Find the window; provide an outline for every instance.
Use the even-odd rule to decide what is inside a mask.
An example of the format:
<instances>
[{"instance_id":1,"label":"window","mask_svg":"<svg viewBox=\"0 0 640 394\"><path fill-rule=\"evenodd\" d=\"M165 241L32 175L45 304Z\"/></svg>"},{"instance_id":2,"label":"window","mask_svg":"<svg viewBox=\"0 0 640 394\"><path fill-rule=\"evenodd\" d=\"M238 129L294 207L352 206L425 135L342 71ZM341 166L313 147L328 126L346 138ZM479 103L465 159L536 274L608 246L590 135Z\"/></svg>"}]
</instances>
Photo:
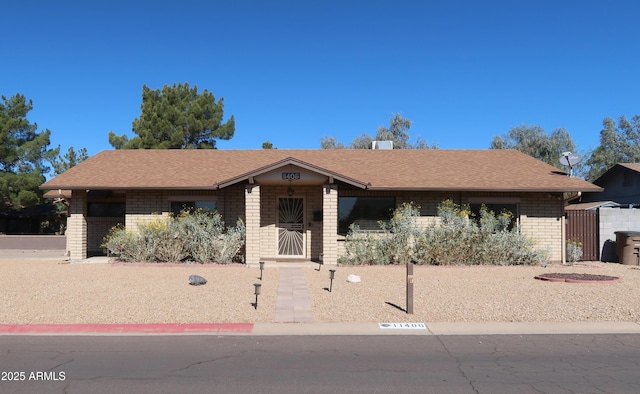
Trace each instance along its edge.
<instances>
[{"instance_id":1,"label":"window","mask_svg":"<svg viewBox=\"0 0 640 394\"><path fill-rule=\"evenodd\" d=\"M477 203L473 203L468 206L476 219L479 223L480 215L480 210L483 204L488 209L486 210L494 212L495 216L505 211L509 212L513 215L509 226L509 230L513 229L517 224L518 215L517 204L501 203L489 203L481 204Z\"/></svg>"},{"instance_id":2,"label":"window","mask_svg":"<svg viewBox=\"0 0 640 394\"><path fill-rule=\"evenodd\" d=\"M87 217L124 217L126 210L126 204L123 202L87 202Z\"/></svg>"},{"instance_id":3,"label":"window","mask_svg":"<svg viewBox=\"0 0 640 394\"><path fill-rule=\"evenodd\" d=\"M339 197L338 206L338 227L339 234L345 234L349 231L349 226L353 223L359 226L361 230L380 230L378 221L389 221L395 208L395 197Z\"/></svg>"},{"instance_id":4,"label":"window","mask_svg":"<svg viewBox=\"0 0 640 394\"><path fill-rule=\"evenodd\" d=\"M180 215L181 212L185 210L194 210L201 209L205 211L215 211L217 207L216 201L171 201L171 212L176 216Z\"/></svg>"}]
</instances>

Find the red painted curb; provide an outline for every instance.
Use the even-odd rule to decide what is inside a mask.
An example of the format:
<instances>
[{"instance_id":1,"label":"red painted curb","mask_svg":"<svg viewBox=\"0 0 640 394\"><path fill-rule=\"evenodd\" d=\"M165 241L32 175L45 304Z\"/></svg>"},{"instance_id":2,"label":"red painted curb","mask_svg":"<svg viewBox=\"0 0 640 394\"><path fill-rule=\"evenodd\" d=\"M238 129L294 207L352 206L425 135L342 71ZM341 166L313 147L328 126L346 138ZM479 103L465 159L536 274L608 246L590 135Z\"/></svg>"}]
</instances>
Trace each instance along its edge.
<instances>
[{"instance_id":1,"label":"red painted curb","mask_svg":"<svg viewBox=\"0 0 640 394\"><path fill-rule=\"evenodd\" d=\"M94 333L114 334L123 333L157 334L174 333L251 333L253 330L253 323L214 323L192 324L166 324L160 323L158 324L0 324L0 334L71 334Z\"/></svg>"}]
</instances>

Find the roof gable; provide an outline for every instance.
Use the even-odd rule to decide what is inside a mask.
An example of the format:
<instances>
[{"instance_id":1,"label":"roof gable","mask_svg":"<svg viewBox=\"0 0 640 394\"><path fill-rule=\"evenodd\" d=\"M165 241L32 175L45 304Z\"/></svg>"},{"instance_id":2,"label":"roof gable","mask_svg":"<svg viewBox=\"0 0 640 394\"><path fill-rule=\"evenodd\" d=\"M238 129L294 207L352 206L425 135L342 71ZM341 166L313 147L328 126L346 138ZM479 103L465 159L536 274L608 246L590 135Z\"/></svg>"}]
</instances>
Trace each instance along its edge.
<instances>
[{"instance_id":1,"label":"roof gable","mask_svg":"<svg viewBox=\"0 0 640 394\"><path fill-rule=\"evenodd\" d=\"M594 184L604 187L611 179L616 177L620 173L628 171L635 173L640 177L640 163L617 163L606 171L599 177L594 181Z\"/></svg>"},{"instance_id":2,"label":"roof gable","mask_svg":"<svg viewBox=\"0 0 640 394\"><path fill-rule=\"evenodd\" d=\"M223 188L242 181L249 181L249 183L254 183L253 179L272 172L290 167L300 168L326 177L331 179L330 183L333 183L334 180L338 180L352 185L358 187L365 188L369 185L362 182L332 171L313 165L292 157L289 157L282 160L251 171L247 173L225 180L216 184L214 188Z\"/></svg>"}]
</instances>

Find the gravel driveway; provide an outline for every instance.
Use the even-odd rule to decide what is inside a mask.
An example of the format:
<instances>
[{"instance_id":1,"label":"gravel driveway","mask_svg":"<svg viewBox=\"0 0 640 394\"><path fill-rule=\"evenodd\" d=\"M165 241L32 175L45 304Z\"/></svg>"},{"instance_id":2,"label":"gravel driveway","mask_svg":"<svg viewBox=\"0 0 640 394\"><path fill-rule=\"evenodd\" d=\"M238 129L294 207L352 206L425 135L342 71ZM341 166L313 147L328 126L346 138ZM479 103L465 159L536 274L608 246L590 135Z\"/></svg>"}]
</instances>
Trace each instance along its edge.
<instances>
[{"instance_id":1,"label":"gravel driveway","mask_svg":"<svg viewBox=\"0 0 640 394\"><path fill-rule=\"evenodd\" d=\"M332 293L324 289L330 285L328 269L303 268L310 294L315 322L371 322L394 321L450 322L619 321L640 322L640 268L608 263L586 263L573 266L554 265L547 267L492 267L486 266L426 267L416 266L414 270L414 315L404 313L406 273L405 266L337 267ZM279 268L265 268L258 310L251 305L255 300L253 283L259 282L260 269L237 265L194 265L70 264L61 260L0 259L0 287L3 293L0 308L0 324L58 323L189 323L228 322L272 322L275 310ZM621 282L612 284L579 284L534 280L535 275L553 272L563 273L576 272L622 277ZM205 277L209 282L203 286L190 286L187 279L192 273ZM350 273L362 277L361 283L350 283L345 280Z\"/></svg>"}]
</instances>

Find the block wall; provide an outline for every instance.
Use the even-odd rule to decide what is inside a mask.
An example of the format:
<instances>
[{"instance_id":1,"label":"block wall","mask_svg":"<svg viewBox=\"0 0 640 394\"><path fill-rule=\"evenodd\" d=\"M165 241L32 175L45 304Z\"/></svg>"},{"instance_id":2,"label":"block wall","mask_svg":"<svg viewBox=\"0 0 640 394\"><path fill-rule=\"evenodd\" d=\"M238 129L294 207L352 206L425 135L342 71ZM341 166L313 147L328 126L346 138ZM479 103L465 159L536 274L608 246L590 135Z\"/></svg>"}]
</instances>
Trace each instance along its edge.
<instances>
[{"instance_id":1,"label":"block wall","mask_svg":"<svg viewBox=\"0 0 640 394\"><path fill-rule=\"evenodd\" d=\"M617 237L615 231L640 231L640 209L614 208L603 207L599 209L599 239L601 255L601 260L610 262L619 261L616 251L615 244Z\"/></svg>"}]
</instances>

